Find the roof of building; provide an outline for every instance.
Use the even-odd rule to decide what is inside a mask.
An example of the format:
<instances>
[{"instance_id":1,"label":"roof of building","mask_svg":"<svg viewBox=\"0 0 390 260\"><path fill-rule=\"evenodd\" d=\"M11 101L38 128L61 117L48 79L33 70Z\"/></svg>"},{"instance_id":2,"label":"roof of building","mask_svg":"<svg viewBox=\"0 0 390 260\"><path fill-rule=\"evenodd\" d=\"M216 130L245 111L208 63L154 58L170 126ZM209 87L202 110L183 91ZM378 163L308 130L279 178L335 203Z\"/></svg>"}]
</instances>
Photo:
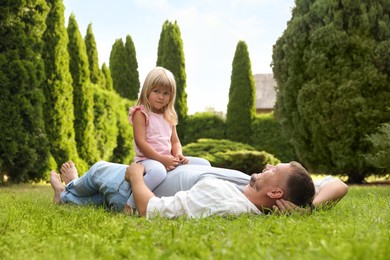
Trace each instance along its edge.
<instances>
[{"instance_id":1,"label":"roof of building","mask_svg":"<svg viewBox=\"0 0 390 260\"><path fill-rule=\"evenodd\" d=\"M271 74L255 74L254 77L255 82L256 86L256 108L259 109L273 109L276 101L276 92L275 88L276 86L276 82L273 77L273 76L272 72Z\"/></svg>"}]
</instances>

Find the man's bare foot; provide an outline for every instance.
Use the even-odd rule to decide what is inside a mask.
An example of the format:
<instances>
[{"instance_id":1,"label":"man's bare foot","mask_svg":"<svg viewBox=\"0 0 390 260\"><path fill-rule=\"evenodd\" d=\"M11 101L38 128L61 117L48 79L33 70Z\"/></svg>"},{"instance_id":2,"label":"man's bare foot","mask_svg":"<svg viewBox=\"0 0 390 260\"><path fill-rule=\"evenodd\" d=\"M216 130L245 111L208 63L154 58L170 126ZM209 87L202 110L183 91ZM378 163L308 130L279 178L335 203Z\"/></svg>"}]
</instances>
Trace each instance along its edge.
<instances>
[{"instance_id":1,"label":"man's bare foot","mask_svg":"<svg viewBox=\"0 0 390 260\"><path fill-rule=\"evenodd\" d=\"M65 183L66 186L71 180L78 178L78 172L73 162L72 161L68 161L61 166L61 176Z\"/></svg>"},{"instance_id":2,"label":"man's bare foot","mask_svg":"<svg viewBox=\"0 0 390 260\"><path fill-rule=\"evenodd\" d=\"M54 191L54 204L60 204L60 196L61 192L65 190L65 188L63 184L61 183L61 179L59 175L55 171L51 171L50 176L50 183Z\"/></svg>"}]
</instances>

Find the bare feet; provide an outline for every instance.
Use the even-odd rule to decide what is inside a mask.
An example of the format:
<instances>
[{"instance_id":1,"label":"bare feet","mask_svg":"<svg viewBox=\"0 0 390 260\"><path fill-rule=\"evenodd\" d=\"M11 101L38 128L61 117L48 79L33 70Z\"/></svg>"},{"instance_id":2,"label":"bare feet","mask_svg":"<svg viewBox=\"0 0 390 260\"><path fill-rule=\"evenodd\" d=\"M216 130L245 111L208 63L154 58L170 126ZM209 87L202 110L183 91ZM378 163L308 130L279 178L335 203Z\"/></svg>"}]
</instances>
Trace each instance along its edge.
<instances>
[{"instance_id":1,"label":"bare feet","mask_svg":"<svg viewBox=\"0 0 390 260\"><path fill-rule=\"evenodd\" d=\"M72 161L68 161L61 166L61 176L65 183L66 186L71 180L78 178L78 172L73 162Z\"/></svg>"},{"instance_id":2,"label":"bare feet","mask_svg":"<svg viewBox=\"0 0 390 260\"><path fill-rule=\"evenodd\" d=\"M54 204L60 204L60 196L61 192L65 190L65 188L63 184L61 183L61 179L59 175L55 171L51 171L50 176L50 183L54 191Z\"/></svg>"}]
</instances>

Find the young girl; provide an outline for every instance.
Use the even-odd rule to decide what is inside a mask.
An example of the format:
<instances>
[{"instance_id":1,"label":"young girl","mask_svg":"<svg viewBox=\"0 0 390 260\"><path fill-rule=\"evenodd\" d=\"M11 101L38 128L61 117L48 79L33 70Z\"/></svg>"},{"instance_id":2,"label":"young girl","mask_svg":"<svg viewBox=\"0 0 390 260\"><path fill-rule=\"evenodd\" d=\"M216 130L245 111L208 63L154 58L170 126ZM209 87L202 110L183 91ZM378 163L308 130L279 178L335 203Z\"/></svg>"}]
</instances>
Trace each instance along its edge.
<instances>
[{"instance_id":1,"label":"young girl","mask_svg":"<svg viewBox=\"0 0 390 260\"><path fill-rule=\"evenodd\" d=\"M144 179L147 186L152 190L164 180L168 171L174 169L179 165L189 163L193 164L210 165L210 163L205 159L193 157L184 157L182 153L182 147L176 130L177 120L177 115L174 106L176 94L176 83L173 74L168 70L162 67L156 67L148 73L143 86L136 106L130 108L129 113L129 121L133 126L135 155L134 162L138 162L144 165L145 169L145 174ZM131 208L135 208L135 202L132 194L127 203Z\"/></svg>"}]
</instances>

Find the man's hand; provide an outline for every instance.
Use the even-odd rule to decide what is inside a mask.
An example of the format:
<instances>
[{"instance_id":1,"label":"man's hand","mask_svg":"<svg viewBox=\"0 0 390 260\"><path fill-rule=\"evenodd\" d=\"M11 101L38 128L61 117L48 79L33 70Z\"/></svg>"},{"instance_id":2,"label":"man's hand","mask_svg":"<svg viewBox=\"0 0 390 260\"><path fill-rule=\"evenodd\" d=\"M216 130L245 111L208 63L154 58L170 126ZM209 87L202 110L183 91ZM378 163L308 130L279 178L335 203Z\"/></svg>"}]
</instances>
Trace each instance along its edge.
<instances>
[{"instance_id":1,"label":"man's hand","mask_svg":"<svg viewBox=\"0 0 390 260\"><path fill-rule=\"evenodd\" d=\"M125 179L127 182L131 182L131 176L133 175L138 176L136 175L141 175L142 178L145 170L145 169L143 165L139 163L132 163L127 167L125 175Z\"/></svg>"},{"instance_id":2,"label":"man's hand","mask_svg":"<svg viewBox=\"0 0 390 260\"><path fill-rule=\"evenodd\" d=\"M310 208L302 208L289 201L282 199L278 200L276 200L276 205L273 206L274 213L281 214L298 213L303 215L311 212Z\"/></svg>"}]
</instances>

